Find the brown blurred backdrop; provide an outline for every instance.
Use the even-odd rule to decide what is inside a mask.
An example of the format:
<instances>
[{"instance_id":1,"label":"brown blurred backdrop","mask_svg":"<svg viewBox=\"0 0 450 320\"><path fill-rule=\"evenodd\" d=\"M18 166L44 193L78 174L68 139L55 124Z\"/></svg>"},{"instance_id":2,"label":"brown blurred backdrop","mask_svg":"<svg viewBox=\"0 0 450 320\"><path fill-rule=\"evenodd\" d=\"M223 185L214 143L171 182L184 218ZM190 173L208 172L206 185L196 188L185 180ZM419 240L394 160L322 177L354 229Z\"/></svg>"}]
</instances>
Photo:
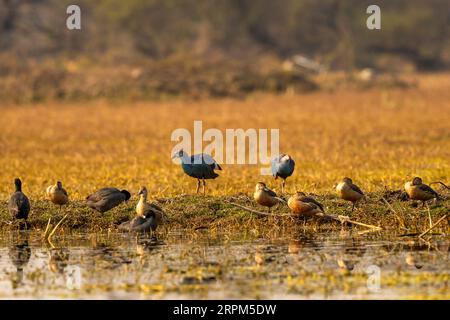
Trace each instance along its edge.
<instances>
[{"instance_id":1,"label":"brown blurred backdrop","mask_svg":"<svg viewBox=\"0 0 450 320\"><path fill-rule=\"evenodd\" d=\"M3 103L27 103L51 99L66 100L81 100L95 98L158 99L171 96L204 97L244 96L253 91L283 92L287 90L306 91L317 89L324 85L314 77L320 73L344 72L347 79L372 79L375 74L397 74L446 70L450 64L450 8L448 0L391 0L385 1L341 0L129 0L68 1L64 0L0 0L0 98ZM381 6L382 30L368 30L366 26L366 9L371 3ZM66 8L70 3L81 6L81 30L66 30Z\"/></svg>"}]
</instances>

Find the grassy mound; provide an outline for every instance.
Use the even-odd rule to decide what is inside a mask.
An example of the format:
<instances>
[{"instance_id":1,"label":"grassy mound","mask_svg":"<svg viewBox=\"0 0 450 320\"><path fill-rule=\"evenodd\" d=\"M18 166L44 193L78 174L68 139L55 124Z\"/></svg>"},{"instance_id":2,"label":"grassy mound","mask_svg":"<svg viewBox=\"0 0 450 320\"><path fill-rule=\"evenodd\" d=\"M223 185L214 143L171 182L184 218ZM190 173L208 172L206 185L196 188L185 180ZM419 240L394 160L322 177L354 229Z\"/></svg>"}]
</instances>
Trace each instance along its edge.
<instances>
[{"instance_id":1,"label":"grassy mound","mask_svg":"<svg viewBox=\"0 0 450 320\"><path fill-rule=\"evenodd\" d=\"M311 219L306 221L302 218L288 216L289 210L286 205L280 204L272 210L272 216L261 216L242 209L231 204L231 202L259 211L265 211L265 208L260 207L248 196L244 194L238 194L233 196L221 197L194 195L182 195L171 198L163 198L156 200L166 213L167 219L158 231L163 233L175 229L182 229L193 230L206 229L213 233L218 232L230 235L237 232L249 232L255 235L268 236L275 234L297 232L306 228L315 231L322 229L341 229L341 223ZM428 208L424 208L411 201L402 201L395 192L369 193L367 202L362 202L352 214L350 204L338 199L333 195L314 195L325 207L327 213L335 215L348 215L353 220L379 226L387 231L402 234L411 234L420 233L429 227ZM99 213L92 210L81 202L72 202L60 212L58 208L44 200L32 201L32 211L28 220L31 230L44 230L50 217L55 224L67 213L69 214L61 229L67 231L81 231L92 232L115 231L121 223L130 219L134 216L134 203L130 202L119 206L105 213ZM450 203L446 201L428 206L434 222L450 211ZM3 230L19 228L20 222L8 224L10 218L5 205L0 210L1 227ZM448 219L434 229L433 232L448 232ZM366 228L357 227L362 230Z\"/></svg>"}]
</instances>

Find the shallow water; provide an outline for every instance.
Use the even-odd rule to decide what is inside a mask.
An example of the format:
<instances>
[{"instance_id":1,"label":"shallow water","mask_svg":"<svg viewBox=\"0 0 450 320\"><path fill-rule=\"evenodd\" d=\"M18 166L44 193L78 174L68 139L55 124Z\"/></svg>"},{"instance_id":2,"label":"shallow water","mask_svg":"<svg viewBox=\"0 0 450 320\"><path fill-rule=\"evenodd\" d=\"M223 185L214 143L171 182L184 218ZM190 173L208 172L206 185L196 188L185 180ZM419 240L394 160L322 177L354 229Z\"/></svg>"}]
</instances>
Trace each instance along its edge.
<instances>
[{"instance_id":1,"label":"shallow water","mask_svg":"<svg viewBox=\"0 0 450 320\"><path fill-rule=\"evenodd\" d=\"M82 234L66 235L55 239L52 245L42 242L37 234L22 232L5 233L0 236L0 298L44 299L48 298L75 299L81 298L98 299L323 299L405 299L428 298L449 299L449 237L436 236L428 242L412 238L370 234L360 235L349 232L297 235L295 239L281 238L273 240L239 237L213 236L204 231L188 234L180 230L170 233L156 242L148 238L116 233L106 234Z\"/></svg>"}]
</instances>

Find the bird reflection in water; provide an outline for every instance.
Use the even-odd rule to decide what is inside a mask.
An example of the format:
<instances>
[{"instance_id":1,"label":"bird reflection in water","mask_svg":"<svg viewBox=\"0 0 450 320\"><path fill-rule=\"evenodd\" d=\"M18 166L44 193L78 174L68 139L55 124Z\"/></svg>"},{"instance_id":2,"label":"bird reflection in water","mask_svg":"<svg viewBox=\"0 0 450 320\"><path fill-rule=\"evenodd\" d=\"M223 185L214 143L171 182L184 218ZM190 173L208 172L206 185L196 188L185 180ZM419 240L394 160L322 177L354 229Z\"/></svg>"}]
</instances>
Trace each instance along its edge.
<instances>
[{"instance_id":1,"label":"bird reflection in water","mask_svg":"<svg viewBox=\"0 0 450 320\"><path fill-rule=\"evenodd\" d=\"M49 250L49 254L48 267L51 272L56 273L63 274L65 270L65 269L68 265L69 257L70 257L69 250L66 248L52 248Z\"/></svg>"},{"instance_id":2,"label":"bird reflection in water","mask_svg":"<svg viewBox=\"0 0 450 320\"><path fill-rule=\"evenodd\" d=\"M16 268L16 272L12 279L12 285L14 289L20 287L23 283L24 272L23 271L29 262L31 255L31 249L29 245L29 233L21 233L14 236L11 242L11 245L9 251L9 257L12 263Z\"/></svg>"}]
</instances>

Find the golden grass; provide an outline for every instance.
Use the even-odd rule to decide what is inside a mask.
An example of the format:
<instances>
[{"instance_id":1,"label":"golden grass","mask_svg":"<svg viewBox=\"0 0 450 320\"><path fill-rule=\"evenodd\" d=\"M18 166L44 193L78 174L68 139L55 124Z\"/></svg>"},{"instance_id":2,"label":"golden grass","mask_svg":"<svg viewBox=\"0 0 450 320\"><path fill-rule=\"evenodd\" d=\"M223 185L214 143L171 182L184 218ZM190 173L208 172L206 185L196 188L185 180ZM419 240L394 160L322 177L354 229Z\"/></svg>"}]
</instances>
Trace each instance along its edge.
<instances>
[{"instance_id":1,"label":"golden grass","mask_svg":"<svg viewBox=\"0 0 450 320\"><path fill-rule=\"evenodd\" d=\"M46 186L60 179L72 198L80 200L97 188L104 186L127 188L134 194L141 185L147 185L153 197L167 197L182 193L194 193L196 181L184 175L180 167L171 162L171 151L175 143L170 141L171 132L178 127L192 129L194 120L203 120L203 128L280 128L281 152L289 152L297 162L296 172L288 181L287 189L290 193L296 189L327 194L340 177L349 176L366 191L378 191L385 187L400 189L406 179L414 175L422 176L424 181L441 180L448 182L450 171L450 74L420 76L417 88L401 89L340 90L335 92L319 92L302 95L254 95L243 101L232 100L178 101L127 104L123 103L53 104L22 106L2 106L0 122L0 197L6 199L13 189L13 179L17 176L23 179L25 192L33 198L43 198ZM220 177L206 186L210 195L235 194L239 192L250 193L256 181L263 180L276 189L280 186L268 176L259 176L259 166L224 165Z\"/></svg>"}]
</instances>

